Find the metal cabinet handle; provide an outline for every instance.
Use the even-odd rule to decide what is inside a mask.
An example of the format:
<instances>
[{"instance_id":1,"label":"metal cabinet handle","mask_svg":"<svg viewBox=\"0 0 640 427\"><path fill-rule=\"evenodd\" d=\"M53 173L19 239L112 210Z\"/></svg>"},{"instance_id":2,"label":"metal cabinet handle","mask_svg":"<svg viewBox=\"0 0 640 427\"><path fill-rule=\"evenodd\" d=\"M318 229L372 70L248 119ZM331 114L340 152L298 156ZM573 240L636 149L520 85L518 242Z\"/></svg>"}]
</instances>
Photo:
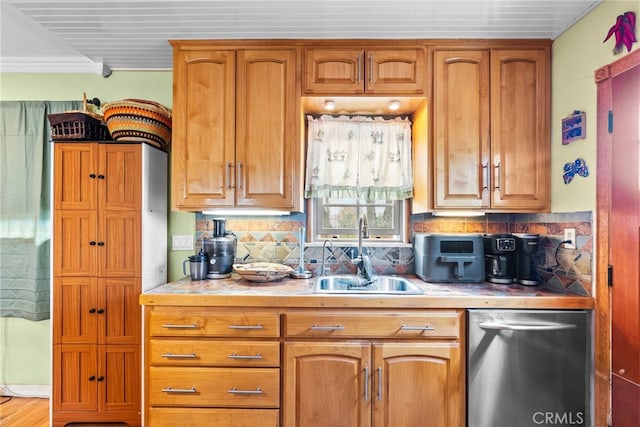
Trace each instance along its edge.
<instances>
[{"instance_id":1,"label":"metal cabinet handle","mask_svg":"<svg viewBox=\"0 0 640 427\"><path fill-rule=\"evenodd\" d=\"M245 395L249 394L252 395L256 395L263 394L263 391L262 391L259 386L256 390L239 390L235 387L234 387L230 390L228 390L228 393L233 394L240 394Z\"/></svg>"},{"instance_id":2,"label":"metal cabinet handle","mask_svg":"<svg viewBox=\"0 0 640 427\"><path fill-rule=\"evenodd\" d=\"M261 324L251 325L238 325L234 324L228 326L229 329L242 330L250 330L263 329L263 327Z\"/></svg>"},{"instance_id":3,"label":"metal cabinet handle","mask_svg":"<svg viewBox=\"0 0 640 427\"><path fill-rule=\"evenodd\" d=\"M431 326L427 325L423 326L413 326L401 325L400 329L402 330L413 331L430 331L435 330L435 328Z\"/></svg>"},{"instance_id":4,"label":"metal cabinet handle","mask_svg":"<svg viewBox=\"0 0 640 427\"><path fill-rule=\"evenodd\" d=\"M369 370L368 366L364 368L365 383L364 388L364 401L368 401L369 399Z\"/></svg>"},{"instance_id":5,"label":"metal cabinet handle","mask_svg":"<svg viewBox=\"0 0 640 427\"><path fill-rule=\"evenodd\" d=\"M197 357L195 353L187 354L177 354L169 353L165 353L160 356L162 357L170 359L177 358L195 358Z\"/></svg>"},{"instance_id":6,"label":"metal cabinet handle","mask_svg":"<svg viewBox=\"0 0 640 427\"><path fill-rule=\"evenodd\" d=\"M572 329L577 328L577 325L573 324L559 323L537 324L511 324L495 322L484 322L479 324L479 328L490 330L500 330L523 331L548 331Z\"/></svg>"},{"instance_id":7,"label":"metal cabinet handle","mask_svg":"<svg viewBox=\"0 0 640 427\"><path fill-rule=\"evenodd\" d=\"M105 377L104 379L104 376L99 376L97 379L97 381L101 382L104 381Z\"/></svg>"},{"instance_id":8,"label":"metal cabinet handle","mask_svg":"<svg viewBox=\"0 0 640 427\"><path fill-rule=\"evenodd\" d=\"M105 179L105 176L101 174L100 173L97 177L99 178L97 179Z\"/></svg>"},{"instance_id":9,"label":"metal cabinet handle","mask_svg":"<svg viewBox=\"0 0 640 427\"><path fill-rule=\"evenodd\" d=\"M382 379L383 381L382 372L382 367L378 367L377 370L378 377L377 394L377 400L380 401L382 400Z\"/></svg>"},{"instance_id":10,"label":"metal cabinet handle","mask_svg":"<svg viewBox=\"0 0 640 427\"><path fill-rule=\"evenodd\" d=\"M101 308L97 310L97 313L100 314L104 314L105 310L102 308Z\"/></svg>"},{"instance_id":11,"label":"metal cabinet handle","mask_svg":"<svg viewBox=\"0 0 640 427\"><path fill-rule=\"evenodd\" d=\"M175 389L170 386L165 388L161 389L162 392L169 393L188 393L193 394L197 392L195 386L189 389Z\"/></svg>"},{"instance_id":12,"label":"metal cabinet handle","mask_svg":"<svg viewBox=\"0 0 640 427\"><path fill-rule=\"evenodd\" d=\"M238 359L242 360L249 359L261 359L264 357L260 354L254 355L239 355L235 353L232 353L232 354L228 356L228 358L233 359Z\"/></svg>"},{"instance_id":13,"label":"metal cabinet handle","mask_svg":"<svg viewBox=\"0 0 640 427\"><path fill-rule=\"evenodd\" d=\"M369 82L372 82L373 80L373 55L371 54L369 54L369 74L368 78Z\"/></svg>"},{"instance_id":14,"label":"metal cabinet handle","mask_svg":"<svg viewBox=\"0 0 640 427\"><path fill-rule=\"evenodd\" d=\"M312 325L310 329L313 330L325 331L328 330L344 330L345 328L343 325L327 326L314 325L316 324Z\"/></svg>"},{"instance_id":15,"label":"metal cabinet handle","mask_svg":"<svg viewBox=\"0 0 640 427\"><path fill-rule=\"evenodd\" d=\"M95 179L96 178L96 174L92 173L90 175L89 173L89 177L92 179Z\"/></svg>"},{"instance_id":16,"label":"metal cabinet handle","mask_svg":"<svg viewBox=\"0 0 640 427\"><path fill-rule=\"evenodd\" d=\"M362 69L361 62L362 58L362 54L360 53L358 53L357 66L357 80L355 81L359 82L361 81Z\"/></svg>"},{"instance_id":17,"label":"metal cabinet handle","mask_svg":"<svg viewBox=\"0 0 640 427\"><path fill-rule=\"evenodd\" d=\"M163 328L172 329L196 329L198 325L194 324L163 324L162 326Z\"/></svg>"},{"instance_id":18,"label":"metal cabinet handle","mask_svg":"<svg viewBox=\"0 0 640 427\"><path fill-rule=\"evenodd\" d=\"M237 179L236 186L238 189L242 189L242 162L238 161L240 162L237 162L237 172L236 170L237 175Z\"/></svg>"},{"instance_id":19,"label":"metal cabinet handle","mask_svg":"<svg viewBox=\"0 0 640 427\"><path fill-rule=\"evenodd\" d=\"M227 189L231 189L232 188L230 180L230 170L232 166L231 162L226 162L225 171L225 181Z\"/></svg>"},{"instance_id":20,"label":"metal cabinet handle","mask_svg":"<svg viewBox=\"0 0 640 427\"><path fill-rule=\"evenodd\" d=\"M494 166L495 172L495 185L494 189L500 189L500 162L499 162Z\"/></svg>"},{"instance_id":21,"label":"metal cabinet handle","mask_svg":"<svg viewBox=\"0 0 640 427\"><path fill-rule=\"evenodd\" d=\"M105 245L105 243L101 241L96 244L101 247Z\"/></svg>"},{"instance_id":22,"label":"metal cabinet handle","mask_svg":"<svg viewBox=\"0 0 640 427\"><path fill-rule=\"evenodd\" d=\"M90 240L89 245L94 246L98 243L95 241L91 241Z\"/></svg>"},{"instance_id":23,"label":"metal cabinet handle","mask_svg":"<svg viewBox=\"0 0 640 427\"><path fill-rule=\"evenodd\" d=\"M93 381L97 378L93 375L92 375L88 378L89 381Z\"/></svg>"},{"instance_id":24,"label":"metal cabinet handle","mask_svg":"<svg viewBox=\"0 0 640 427\"><path fill-rule=\"evenodd\" d=\"M94 308L90 308L88 312L91 314L94 314L96 311L96 309Z\"/></svg>"},{"instance_id":25,"label":"metal cabinet handle","mask_svg":"<svg viewBox=\"0 0 640 427\"><path fill-rule=\"evenodd\" d=\"M488 166L489 168L488 162L486 162L482 164L482 189L487 191L489 183Z\"/></svg>"}]
</instances>

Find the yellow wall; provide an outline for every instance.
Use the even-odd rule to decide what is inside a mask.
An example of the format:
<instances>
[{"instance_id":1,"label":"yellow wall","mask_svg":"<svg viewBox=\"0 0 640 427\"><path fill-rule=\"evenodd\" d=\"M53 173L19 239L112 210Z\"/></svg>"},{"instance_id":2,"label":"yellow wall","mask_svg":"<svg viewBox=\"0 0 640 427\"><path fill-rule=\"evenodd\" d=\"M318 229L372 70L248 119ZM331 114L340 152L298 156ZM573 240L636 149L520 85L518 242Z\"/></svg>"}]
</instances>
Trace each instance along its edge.
<instances>
[{"instance_id":1,"label":"yellow wall","mask_svg":"<svg viewBox=\"0 0 640 427\"><path fill-rule=\"evenodd\" d=\"M629 1L607 0L555 40L552 49L552 147L551 161L552 201L552 212L594 211L596 204L596 118L597 111L596 86L594 79L595 70L628 54L626 50L616 56L612 52L615 43L614 38L602 43L609 29L615 22L617 16L627 11L633 11L640 18L640 1ZM579 139L566 146L561 145L561 120L575 110L586 111L587 124L586 139ZM581 157L586 160L590 175L586 178L576 176L570 184L564 184L562 177L564 165ZM639 49L640 43L634 43L632 50ZM640 38L640 25L635 31Z\"/></svg>"}]
</instances>

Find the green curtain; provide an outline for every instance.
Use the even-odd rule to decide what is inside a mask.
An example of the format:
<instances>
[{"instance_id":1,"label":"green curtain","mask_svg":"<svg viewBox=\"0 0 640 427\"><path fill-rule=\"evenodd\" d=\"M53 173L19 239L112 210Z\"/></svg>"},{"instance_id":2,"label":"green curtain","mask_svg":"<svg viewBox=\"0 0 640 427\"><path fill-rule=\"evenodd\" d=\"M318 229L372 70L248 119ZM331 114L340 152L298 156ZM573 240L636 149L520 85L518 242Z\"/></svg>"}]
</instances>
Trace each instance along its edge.
<instances>
[{"instance_id":1,"label":"green curtain","mask_svg":"<svg viewBox=\"0 0 640 427\"><path fill-rule=\"evenodd\" d=\"M50 253L52 229L51 216L52 150L48 114L82 109L82 101L1 101L0 106L0 317L18 317L36 321L50 318Z\"/></svg>"}]
</instances>

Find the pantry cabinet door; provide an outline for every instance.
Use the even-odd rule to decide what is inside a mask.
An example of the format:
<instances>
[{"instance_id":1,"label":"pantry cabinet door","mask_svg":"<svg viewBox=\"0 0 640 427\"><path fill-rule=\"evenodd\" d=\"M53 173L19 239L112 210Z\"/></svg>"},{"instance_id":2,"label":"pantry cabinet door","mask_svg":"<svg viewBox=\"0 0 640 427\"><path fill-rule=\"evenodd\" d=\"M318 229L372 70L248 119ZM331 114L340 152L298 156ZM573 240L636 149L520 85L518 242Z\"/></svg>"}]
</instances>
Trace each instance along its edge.
<instances>
[{"instance_id":1,"label":"pantry cabinet door","mask_svg":"<svg viewBox=\"0 0 640 427\"><path fill-rule=\"evenodd\" d=\"M101 277L140 277L141 261L141 220L139 211L122 211L105 211L101 213L100 222L100 239L98 243L99 257L99 269Z\"/></svg>"},{"instance_id":2,"label":"pantry cabinet door","mask_svg":"<svg viewBox=\"0 0 640 427\"><path fill-rule=\"evenodd\" d=\"M98 164L99 158L95 143L82 143L74 142L70 143L54 143L54 210L88 210L97 208L97 195L96 191L99 171Z\"/></svg>"},{"instance_id":3,"label":"pantry cabinet door","mask_svg":"<svg viewBox=\"0 0 640 427\"><path fill-rule=\"evenodd\" d=\"M141 407L141 364L140 345L108 345L106 346L99 346L101 358L100 363L101 368L99 385L99 394L100 410L107 418L109 413L139 412Z\"/></svg>"},{"instance_id":4,"label":"pantry cabinet door","mask_svg":"<svg viewBox=\"0 0 640 427\"><path fill-rule=\"evenodd\" d=\"M54 215L53 233L54 263L53 272L55 277L64 276L91 276L96 274L98 263L98 247L97 210L57 210Z\"/></svg>"},{"instance_id":5,"label":"pantry cabinet door","mask_svg":"<svg viewBox=\"0 0 640 427\"><path fill-rule=\"evenodd\" d=\"M96 346L89 344L64 344L62 345L54 345L53 352L53 387L52 399L53 411L58 413L72 411L97 411L97 384L98 376L96 358Z\"/></svg>"},{"instance_id":6,"label":"pantry cabinet door","mask_svg":"<svg viewBox=\"0 0 640 427\"><path fill-rule=\"evenodd\" d=\"M141 210L142 165L141 144L100 144L100 171L98 177L98 189L100 204L100 210Z\"/></svg>"},{"instance_id":7,"label":"pantry cabinet door","mask_svg":"<svg viewBox=\"0 0 640 427\"><path fill-rule=\"evenodd\" d=\"M53 324L53 336L54 344L90 344L95 342L96 336L98 330L99 310L96 286L96 279L92 277L54 277L53 282L54 287L53 292L55 303L53 307L53 316L55 320Z\"/></svg>"},{"instance_id":8,"label":"pantry cabinet door","mask_svg":"<svg viewBox=\"0 0 640 427\"><path fill-rule=\"evenodd\" d=\"M101 332L98 338L100 344L140 344L141 316L141 307L138 302L138 297L141 292L141 279L134 277L129 278L109 278L101 279L99 290L98 305L100 313L100 321L99 328Z\"/></svg>"}]
</instances>

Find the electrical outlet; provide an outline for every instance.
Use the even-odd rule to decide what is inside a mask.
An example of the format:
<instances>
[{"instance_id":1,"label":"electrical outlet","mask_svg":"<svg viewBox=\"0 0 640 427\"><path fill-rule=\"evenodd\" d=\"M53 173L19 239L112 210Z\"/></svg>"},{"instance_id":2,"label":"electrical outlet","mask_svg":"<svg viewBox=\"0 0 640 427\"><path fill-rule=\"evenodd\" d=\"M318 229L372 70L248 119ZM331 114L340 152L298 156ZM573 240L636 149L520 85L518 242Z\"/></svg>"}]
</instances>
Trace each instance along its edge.
<instances>
[{"instance_id":1,"label":"electrical outlet","mask_svg":"<svg viewBox=\"0 0 640 427\"><path fill-rule=\"evenodd\" d=\"M577 244L576 239L576 232L575 228L566 228L568 229L564 229L564 240L566 241L570 241L570 243L566 243L564 244L564 248L573 249L575 249Z\"/></svg>"},{"instance_id":2,"label":"electrical outlet","mask_svg":"<svg viewBox=\"0 0 640 427\"><path fill-rule=\"evenodd\" d=\"M193 235L172 235L172 250L194 250L194 244Z\"/></svg>"}]
</instances>

